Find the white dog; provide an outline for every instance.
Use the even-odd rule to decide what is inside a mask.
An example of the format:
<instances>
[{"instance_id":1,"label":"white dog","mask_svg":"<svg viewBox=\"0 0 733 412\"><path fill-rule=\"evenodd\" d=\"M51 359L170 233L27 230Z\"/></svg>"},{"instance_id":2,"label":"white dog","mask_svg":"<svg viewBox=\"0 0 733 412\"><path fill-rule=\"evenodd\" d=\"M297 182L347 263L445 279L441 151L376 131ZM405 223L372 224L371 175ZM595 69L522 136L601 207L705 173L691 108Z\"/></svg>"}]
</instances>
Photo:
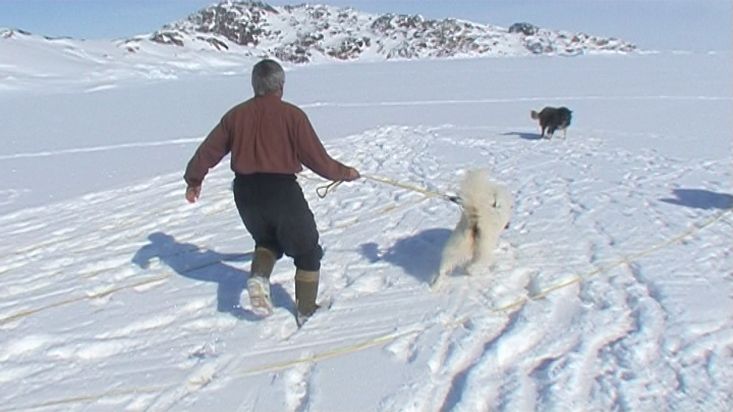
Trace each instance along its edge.
<instances>
[{"instance_id":1,"label":"white dog","mask_svg":"<svg viewBox=\"0 0 733 412\"><path fill-rule=\"evenodd\" d=\"M450 236L443 250L438 274L432 283L436 285L440 279L451 273L455 268L467 266L467 263L473 264L485 262L492 254L497 245L499 235L508 225L511 215L513 204L511 195L505 187L496 183L489 181L485 170L472 170L467 172L461 184L459 195L462 206L462 214L460 220Z\"/></svg>"}]
</instances>

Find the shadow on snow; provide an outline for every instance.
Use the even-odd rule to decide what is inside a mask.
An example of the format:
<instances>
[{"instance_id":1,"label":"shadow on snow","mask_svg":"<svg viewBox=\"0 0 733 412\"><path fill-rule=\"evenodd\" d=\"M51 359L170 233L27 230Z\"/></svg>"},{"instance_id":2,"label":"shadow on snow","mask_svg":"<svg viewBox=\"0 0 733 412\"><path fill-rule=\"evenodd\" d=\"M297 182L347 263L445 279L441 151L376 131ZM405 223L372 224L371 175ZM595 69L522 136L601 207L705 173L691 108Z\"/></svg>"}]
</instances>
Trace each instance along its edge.
<instances>
[{"instance_id":1,"label":"shadow on snow","mask_svg":"<svg viewBox=\"0 0 733 412\"><path fill-rule=\"evenodd\" d=\"M251 320L261 319L252 312L241 307L240 300L242 293L246 287L246 280L250 273L223 262L242 262L251 261L253 252L234 254L224 254L211 250L201 248L193 244L185 243L179 243L173 236L160 232L155 232L148 236L150 243L139 249L132 259L133 263L144 269L148 269L151 259L157 259L164 263L180 275L190 279L217 283L217 311L225 313L229 313L240 319ZM277 284L272 284L271 290L273 305L289 308L295 307L291 297L283 287Z\"/></svg>"},{"instance_id":2,"label":"shadow on snow","mask_svg":"<svg viewBox=\"0 0 733 412\"><path fill-rule=\"evenodd\" d=\"M381 250L378 244L371 242L360 245L360 253L372 263L380 261L385 261L400 267L408 274L425 283L429 283L438 270L440 262L442 250L452 230L435 228L425 230L415 235L400 239L386 250Z\"/></svg>"},{"instance_id":3,"label":"shadow on snow","mask_svg":"<svg viewBox=\"0 0 733 412\"><path fill-rule=\"evenodd\" d=\"M505 132L507 133L502 133L503 136L516 136L526 140L542 140L542 136L538 133L516 132Z\"/></svg>"},{"instance_id":4,"label":"shadow on snow","mask_svg":"<svg viewBox=\"0 0 733 412\"><path fill-rule=\"evenodd\" d=\"M713 209L728 209L733 207L733 196L729 194L718 193L700 189L674 189L673 193L677 198L664 198L659 200L664 202L676 205L708 210Z\"/></svg>"}]
</instances>

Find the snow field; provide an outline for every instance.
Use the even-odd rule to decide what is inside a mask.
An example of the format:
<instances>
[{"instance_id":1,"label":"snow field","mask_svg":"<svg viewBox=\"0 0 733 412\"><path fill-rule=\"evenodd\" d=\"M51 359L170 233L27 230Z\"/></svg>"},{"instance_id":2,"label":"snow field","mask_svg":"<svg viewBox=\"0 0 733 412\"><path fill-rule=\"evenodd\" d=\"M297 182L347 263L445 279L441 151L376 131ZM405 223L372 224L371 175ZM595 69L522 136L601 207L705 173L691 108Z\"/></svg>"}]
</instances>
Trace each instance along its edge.
<instances>
[{"instance_id":1,"label":"snow field","mask_svg":"<svg viewBox=\"0 0 733 412\"><path fill-rule=\"evenodd\" d=\"M649 408L659 404L682 410L700 404L722 407L732 401L725 383L730 376L730 321L715 311L687 304L694 299L681 290L699 284L725 284L725 243L731 224L727 209L684 207L669 198L669 181L703 180L711 192L725 192L726 159L690 164L650 149L640 153L607 148L614 133L572 128L566 140L543 141L490 127L465 127L448 124L436 127L384 126L328 144L335 158L348 158L364 172L375 170L398 181L443 194L454 190L462 170L480 165L511 188L516 200L512 226L503 234L492 267L473 268L471 276L451 279L445 290L432 293L426 285L459 212L455 204L368 179L339 186L321 200L314 193L323 183L307 172L300 181L317 217L325 249L321 296L334 299L333 307L298 332L292 317L292 267L286 259L277 264L273 277L274 316L257 322L248 311L244 283L253 246L234 209L229 189L231 174L223 164L207 179L200 204L185 205L180 174L164 175L123 188L1 216L0 223L14 242L2 245L0 327L7 338L0 353L0 382L25 382L10 389L4 410L35 408L83 409L85 405L120 410L226 407L335 410L345 402L381 410L488 410ZM346 378L377 382L361 394L338 394ZM645 256L618 262L683 234L688 235ZM718 295L724 305L728 298L722 288Z\"/></svg>"}]
</instances>

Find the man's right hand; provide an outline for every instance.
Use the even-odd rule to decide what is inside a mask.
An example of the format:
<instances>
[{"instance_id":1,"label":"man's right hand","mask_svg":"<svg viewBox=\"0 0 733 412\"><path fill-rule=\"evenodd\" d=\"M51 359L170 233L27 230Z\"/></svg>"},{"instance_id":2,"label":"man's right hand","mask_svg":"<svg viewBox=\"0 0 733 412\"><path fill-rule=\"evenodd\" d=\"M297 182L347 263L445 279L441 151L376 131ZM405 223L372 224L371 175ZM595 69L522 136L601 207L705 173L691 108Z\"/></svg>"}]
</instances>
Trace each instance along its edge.
<instances>
[{"instance_id":1,"label":"man's right hand","mask_svg":"<svg viewBox=\"0 0 733 412\"><path fill-rule=\"evenodd\" d=\"M350 166L346 177L343 181L353 181L359 179L361 176L358 171L354 168Z\"/></svg>"}]
</instances>

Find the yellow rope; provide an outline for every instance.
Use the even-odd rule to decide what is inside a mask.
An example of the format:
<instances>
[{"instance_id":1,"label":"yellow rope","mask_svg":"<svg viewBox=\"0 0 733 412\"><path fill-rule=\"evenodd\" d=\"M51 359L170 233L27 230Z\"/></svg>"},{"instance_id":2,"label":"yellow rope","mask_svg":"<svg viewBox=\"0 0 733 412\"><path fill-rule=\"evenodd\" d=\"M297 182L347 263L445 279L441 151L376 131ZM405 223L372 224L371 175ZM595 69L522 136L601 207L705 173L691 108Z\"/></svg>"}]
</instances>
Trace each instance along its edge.
<instances>
[{"instance_id":1,"label":"yellow rope","mask_svg":"<svg viewBox=\"0 0 733 412\"><path fill-rule=\"evenodd\" d=\"M390 178L366 174L362 174L361 177L367 180L389 185L419 193L424 195L427 197L436 197L461 205L459 196L453 196L435 191L430 190L417 186L401 182ZM333 181L328 184L319 186L316 188L316 192L319 198L324 198L341 183L344 181ZM318 180L303 174L299 174L298 176L310 181Z\"/></svg>"},{"instance_id":2,"label":"yellow rope","mask_svg":"<svg viewBox=\"0 0 733 412\"><path fill-rule=\"evenodd\" d=\"M379 176L362 174L361 176L366 179L381 183L408 190L420 193L428 197L437 197L454 202L458 202L456 197L422 188L417 186L412 185L397 181L393 179L388 178Z\"/></svg>"},{"instance_id":3,"label":"yellow rope","mask_svg":"<svg viewBox=\"0 0 733 412\"><path fill-rule=\"evenodd\" d=\"M100 394L87 395L83 395L60 399L45 401L40 403L19 407L15 407L7 409L0 409L4 411L18 411L47 408L69 404L78 403L91 403L108 396L116 397L120 396L142 394L154 394L162 390L167 388L173 385L169 385L167 386L158 386L142 387L123 389L113 389Z\"/></svg>"},{"instance_id":4,"label":"yellow rope","mask_svg":"<svg viewBox=\"0 0 733 412\"><path fill-rule=\"evenodd\" d=\"M317 362L360 351L392 341L404 336L410 335L419 332L415 330L408 330L410 331L396 332L382 335L359 342L352 345L339 347L293 360L279 362L252 368L234 375L238 377L247 376L267 372L273 372L285 369L289 367L304 363Z\"/></svg>"},{"instance_id":5,"label":"yellow rope","mask_svg":"<svg viewBox=\"0 0 733 412\"><path fill-rule=\"evenodd\" d=\"M111 288L100 292L88 293L83 295L72 297L56 302L50 303L40 307L24 310L0 319L0 325L6 324L16 320L21 319L46 310L85 300L91 300L105 297L114 293L124 290L152 284L167 279L171 277L171 272L161 275L149 277L132 283ZM183 274L207 267L218 262L218 261L206 262L202 264L189 267L184 271L178 274ZM253 253L251 251L246 253Z\"/></svg>"},{"instance_id":6,"label":"yellow rope","mask_svg":"<svg viewBox=\"0 0 733 412\"><path fill-rule=\"evenodd\" d=\"M371 175L361 174L362 178L408 190L420 193L428 197L436 197L447 198L450 197L444 194L429 190L416 186L400 182L389 178ZM320 198L324 198L327 194L343 181L333 181L326 185L318 186L316 189L317 194ZM308 180L316 180L301 174L298 176L301 176Z\"/></svg>"},{"instance_id":7,"label":"yellow rope","mask_svg":"<svg viewBox=\"0 0 733 412\"><path fill-rule=\"evenodd\" d=\"M119 291L147 285L164 280L170 277L170 273L165 275L157 276L145 279L134 283L111 288L107 290L69 298L64 300L52 303L36 308L24 310L4 318L0 318L0 325L12 322L32 315L42 311L81 301L86 300L91 300L105 297Z\"/></svg>"}]
</instances>

